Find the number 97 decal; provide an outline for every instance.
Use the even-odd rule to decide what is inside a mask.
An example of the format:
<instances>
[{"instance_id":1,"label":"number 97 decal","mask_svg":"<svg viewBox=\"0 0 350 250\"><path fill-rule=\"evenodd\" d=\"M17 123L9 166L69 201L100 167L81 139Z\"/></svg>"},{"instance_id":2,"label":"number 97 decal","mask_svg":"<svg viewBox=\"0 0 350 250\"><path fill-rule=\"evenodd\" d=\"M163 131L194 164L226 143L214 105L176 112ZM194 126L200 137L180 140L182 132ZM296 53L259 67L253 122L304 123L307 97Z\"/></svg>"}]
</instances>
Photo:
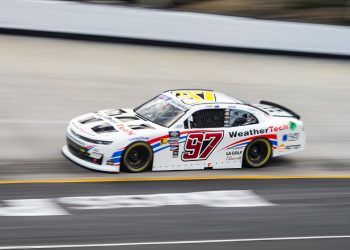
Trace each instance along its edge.
<instances>
[{"instance_id":1,"label":"number 97 decal","mask_svg":"<svg viewBox=\"0 0 350 250\"><path fill-rule=\"evenodd\" d=\"M184 151L182 154L182 160L184 161L195 160L206 160L217 146L219 144L223 137L223 131L209 131L207 132L195 132L188 134L187 139L184 146Z\"/></svg>"}]
</instances>

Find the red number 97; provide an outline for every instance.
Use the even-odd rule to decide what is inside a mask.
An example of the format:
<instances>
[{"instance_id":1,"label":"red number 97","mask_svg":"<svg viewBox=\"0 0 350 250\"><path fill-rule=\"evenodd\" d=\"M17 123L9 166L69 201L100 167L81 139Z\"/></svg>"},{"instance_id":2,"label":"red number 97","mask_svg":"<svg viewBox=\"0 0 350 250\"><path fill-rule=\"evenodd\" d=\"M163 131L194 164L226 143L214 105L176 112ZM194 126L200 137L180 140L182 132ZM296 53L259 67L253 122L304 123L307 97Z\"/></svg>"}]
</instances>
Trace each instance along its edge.
<instances>
[{"instance_id":1,"label":"red number 97","mask_svg":"<svg viewBox=\"0 0 350 250\"><path fill-rule=\"evenodd\" d=\"M186 161L187 160L203 160L207 159L212 152L216 147L222 139L223 135L223 131L214 131L212 132L196 132L188 134L186 142L184 147L184 151L182 155L182 160Z\"/></svg>"}]
</instances>

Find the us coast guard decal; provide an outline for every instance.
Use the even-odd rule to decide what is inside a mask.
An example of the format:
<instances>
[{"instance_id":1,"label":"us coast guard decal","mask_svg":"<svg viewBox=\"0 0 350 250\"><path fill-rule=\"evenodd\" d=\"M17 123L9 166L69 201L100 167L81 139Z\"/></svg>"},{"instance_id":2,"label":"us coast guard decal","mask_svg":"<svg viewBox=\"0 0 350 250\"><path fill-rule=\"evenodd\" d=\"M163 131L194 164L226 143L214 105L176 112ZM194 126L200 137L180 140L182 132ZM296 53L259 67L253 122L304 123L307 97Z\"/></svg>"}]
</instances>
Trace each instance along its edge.
<instances>
[{"instance_id":1,"label":"us coast guard decal","mask_svg":"<svg viewBox=\"0 0 350 250\"><path fill-rule=\"evenodd\" d=\"M224 135L223 131L207 131L205 132L193 132L188 134L184 147L184 151L181 157L183 161L206 160L221 141Z\"/></svg>"}]
</instances>

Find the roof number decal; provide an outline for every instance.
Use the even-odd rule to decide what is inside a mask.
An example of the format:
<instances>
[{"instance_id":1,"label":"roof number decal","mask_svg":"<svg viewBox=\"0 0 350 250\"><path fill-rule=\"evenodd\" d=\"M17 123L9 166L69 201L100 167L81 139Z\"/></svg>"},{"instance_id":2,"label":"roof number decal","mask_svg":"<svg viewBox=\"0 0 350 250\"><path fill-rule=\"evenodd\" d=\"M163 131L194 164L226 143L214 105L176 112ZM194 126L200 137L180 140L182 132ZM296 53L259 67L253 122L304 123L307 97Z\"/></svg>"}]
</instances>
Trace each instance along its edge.
<instances>
[{"instance_id":1,"label":"roof number decal","mask_svg":"<svg viewBox=\"0 0 350 250\"><path fill-rule=\"evenodd\" d=\"M183 103L188 104L197 104L204 103L215 102L215 95L213 91L192 90L188 90L180 91L182 90L178 91L173 91L172 94L174 95L182 101Z\"/></svg>"}]
</instances>

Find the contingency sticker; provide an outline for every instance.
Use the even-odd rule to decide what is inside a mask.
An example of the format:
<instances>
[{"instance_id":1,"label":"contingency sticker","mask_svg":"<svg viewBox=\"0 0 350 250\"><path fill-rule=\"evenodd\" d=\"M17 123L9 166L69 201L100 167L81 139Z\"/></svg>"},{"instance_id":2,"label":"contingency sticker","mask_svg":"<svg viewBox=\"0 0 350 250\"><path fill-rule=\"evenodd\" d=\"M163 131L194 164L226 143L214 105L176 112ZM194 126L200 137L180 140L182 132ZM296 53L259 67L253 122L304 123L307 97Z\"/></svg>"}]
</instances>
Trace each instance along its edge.
<instances>
[{"instance_id":1,"label":"contingency sticker","mask_svg":"<svg viewBox=\"0 0 350 250\"><path fill-rule=\"evenodd\" d=\"M174 158L178 158L179 152L179 145L180 131L169 131L169 139L168 143L170 144L170 150L172 153L172 157Z\"/></svg>"}]
</instances>

